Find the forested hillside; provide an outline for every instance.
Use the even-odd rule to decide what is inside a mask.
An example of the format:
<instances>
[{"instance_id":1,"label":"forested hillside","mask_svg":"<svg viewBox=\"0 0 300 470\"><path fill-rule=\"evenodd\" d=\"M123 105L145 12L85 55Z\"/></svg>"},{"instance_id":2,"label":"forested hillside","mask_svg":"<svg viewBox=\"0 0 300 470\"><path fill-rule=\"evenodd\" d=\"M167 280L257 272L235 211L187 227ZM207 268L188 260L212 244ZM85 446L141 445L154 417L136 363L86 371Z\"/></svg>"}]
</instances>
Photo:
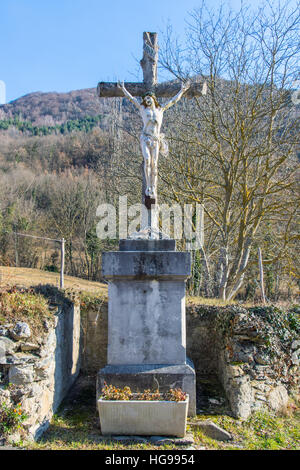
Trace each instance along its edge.
<instances>
[{"instance_id":1,"label":"forested hillside","mask_svg":"<svg viewBox=\"0 0 300 470\"><path fill-rule=\"evenodd\" d=\"M120 99L98 99L95 88L65 93L33 93L0 107L0 264L27 267L38 267L56 272L59 265L59 247L54 243L20 237L16 239L12 233L19 232L57 238L66 237L66 272L74 275L96 280L101 279L100 261L102 252L110 243L98 239L96 235L96 209L99 203L112 200L117 190L121 190L117 174L122 168L115 165L115 149L120 146L119 140L123 127L130 128L128 117L132 110L131 105Z\"/></svg>"},{"instance_id":2,"label":"forested hillside","mask_svg":"<svg viewBox=\"0 0 300 470\"><path fill-rule=\"evenodd\" d=\"M61 124L69 120L74 120L86 118L88 116L96 116L104 112L107 105L105 101L97 100L96 89L88 89L72 91L68 93L44 93L38 92L29 94L15 100L7 104L0 106L0 119L19 118L24 121L29 121L35 126L39 126L46 125L53 126L57 124Z\"/></svg>"}]
</instances>

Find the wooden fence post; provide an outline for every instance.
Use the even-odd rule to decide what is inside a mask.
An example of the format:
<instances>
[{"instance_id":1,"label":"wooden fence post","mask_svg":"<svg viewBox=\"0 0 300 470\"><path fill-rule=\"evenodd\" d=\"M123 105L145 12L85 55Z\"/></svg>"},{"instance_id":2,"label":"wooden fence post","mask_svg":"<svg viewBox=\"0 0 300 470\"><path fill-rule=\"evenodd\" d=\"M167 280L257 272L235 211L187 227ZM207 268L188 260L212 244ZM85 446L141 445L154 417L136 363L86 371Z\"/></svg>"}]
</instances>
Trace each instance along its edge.
<instances>
[{"instance_id":1,"label":"wooden fence post","mask_svg":"<svg viewBox=\"0 0 300 470\"><path fill-rule=\"evenodd\" d=\"M60 288L63 289L64 287L64 273L65 255L65 240L63 237L61 240L61 263L60 280Z\"/></svg>"},{"instance_id":2,"label":"wooden fence post","mask_svg":"<svg viewBox=\"0 0 300 470\"><path fill-rule=\"evenodd\" d=\"M15 253L15 267L18 267L19 263L18 250L18 243L17 234L18 233L14 232L14 237Z\"/></svg>"}]
</instances>

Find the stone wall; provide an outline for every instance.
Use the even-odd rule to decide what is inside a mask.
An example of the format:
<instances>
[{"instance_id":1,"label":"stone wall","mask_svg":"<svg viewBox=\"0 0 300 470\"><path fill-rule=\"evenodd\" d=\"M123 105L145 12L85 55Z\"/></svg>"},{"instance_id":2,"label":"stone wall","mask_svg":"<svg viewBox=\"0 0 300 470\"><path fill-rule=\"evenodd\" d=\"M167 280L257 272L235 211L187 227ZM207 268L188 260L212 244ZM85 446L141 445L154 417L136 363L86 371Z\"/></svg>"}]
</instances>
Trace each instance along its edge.
<instances>
[{"instance_id":1,"label":"stone wall","mask_svg":"<svg viewBox=\"0 0 300 470\"><path fill-rule=\"evenodd\" d=\"M212 330L212 325L218 310L205 309L202 311L196 310L193 306L189 305L186 312L187 330L187 355L193 360L196 370L202 374L208 374L215 373L218 365L217 358L218 352L215 346L216 342L215 334ZM81 319L83 335L82 366L83 373L88 374L95 374L107 364L108 321L108 304L106 299L100 303L91 304L81 309Z\"/></svg>"},{"instance_id":2,"label":"stone wall","mask_svg":"<svg viewBox=\"0 0 300 470\"><path fill-rule=\"evenodd\" d=\"M277 412L285 409L289 399L289 394L299 393L300 372L299 363L300 352L299 329L299 324L292 312L285 312L273 307L255 308L246 310L239 307L230 307L217 314L214 328L216 335L219 351L218 358L218 374L230 403L233 416L246 419L255 411L267 409ZM299 395L295 397L299 399Z\"/></svg>"},{"instance_id":3,"label":"stone wall","mask_svg":"<svg viewBox=\"0 0 300 470\"><path fill-rule=\"evenodd\" d=\"M13 325L9 325L0 329L0 399L8 403L20 403L22 409L28 417L23 423L27 437L36 439L46 430L53 415L78 375L80 368L80 307L66 299L58 305L50 306L54 317L54 322L50 325L45 324L42 336L32 338L29 326L22 322L17 322ZM19 331L19 336L14 334L14 331Z\"/></svg>"},{"instance_id":4,"label":"stone wall","mask_svg":"<svg viewBox=\"0 0 300 470\"><path fill-rule=\"evenodd\" d=\"M218 365L218 350L216 347L216 340L215 333L212 327L219 309L210 308L196 309L192 305L188 305L186 310L187 332L187 356L192 359L198 372L205 375L209 375L216 372ZM107 300L103 300L100 304L90 305L81 309L81 317L83 336L82 371L87 374L95 374L107 364L107 359L108 307Z\"/></svg>"},{"instance_id":5,"label":"stone wall","mask_svg":"<svg viewBox=\"0 0 300 470\"><path fill-rule=\"evenodd\" d=\"M219 309L206 307L196 306L192 304L188 304L186 309L187 329L187 356L193 360L197 374L205 376L206 375L215 375L218 367L218 358L219 350L215 332L213 327L215 323L216 316Z\"/></svg>"},{"instance_id":6,"label":"stone wall","mask_svg":"<svg viewBox=\"0 0 300 470\"><path fill-rule=\"evenodd\" d=\"M88 305L81 308L81 321L83 334L82 345L82 359L81 361L83 373L94 375L102 368L106 366L107 362L108 325L108 304L107 300L104 300L100 303L95 303L95 305Z\"/></svg>"}]
</instances>

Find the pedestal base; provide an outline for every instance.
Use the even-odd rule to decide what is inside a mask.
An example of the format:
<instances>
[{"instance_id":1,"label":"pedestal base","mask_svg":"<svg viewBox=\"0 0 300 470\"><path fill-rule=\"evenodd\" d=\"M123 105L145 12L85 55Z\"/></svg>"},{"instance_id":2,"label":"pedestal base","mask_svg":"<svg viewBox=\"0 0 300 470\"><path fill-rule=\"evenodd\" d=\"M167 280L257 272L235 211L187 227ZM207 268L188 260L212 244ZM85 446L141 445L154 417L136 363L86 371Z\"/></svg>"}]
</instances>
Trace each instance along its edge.
<instances>
[{"instance_id":1,"label":"pedestal base","mask_svg":"<svg viewBox=\"0 0 300 470\"><path fill-rule=\"evenodd\" d=\"M171 251L176 246L173 240L126 240L120 243L121 250L117 252L103 252L102 257L102 274L109 281L108 288L109 303L108 308L108 348L107 359L108 365L164 364L168 365L185 364L186 358L185 284L191 270L191 262L190 253ZM165 250L158 252L158 247Z\"/></svg>"},{"instance_id":2,"label":"pedestal base","mask_svg":"<svg viewBox=\"0 0 300 470\"><path fill-rule=\"evenodd\" d=\"M99 371L97 376L96 397L98 400L105 382L109 385L111 384L117 387L123 388L125 386L129 386L133 392L142 391L146 389L156 390L158 387L161 392L165 392L170 388L180 388L185 392L189 394L189 405L188 416L195 416L196 412L196 379L194 366L191 360L187 360L187 364L175 365L108 365Z\"/></svg>"}]
</instances>

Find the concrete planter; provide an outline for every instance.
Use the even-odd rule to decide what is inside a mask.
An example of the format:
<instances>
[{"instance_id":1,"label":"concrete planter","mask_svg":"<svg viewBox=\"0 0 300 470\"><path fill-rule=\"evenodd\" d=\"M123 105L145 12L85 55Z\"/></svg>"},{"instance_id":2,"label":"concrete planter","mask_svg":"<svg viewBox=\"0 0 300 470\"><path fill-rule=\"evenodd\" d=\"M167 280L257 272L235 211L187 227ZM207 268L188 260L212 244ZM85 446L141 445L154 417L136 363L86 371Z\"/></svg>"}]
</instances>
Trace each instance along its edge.
<instances>
[{"instance_id":1,"label":"concrete planter","mask_svg":"<svg viewBox=\"0 0 300 470\"><path fill-rule=\"evenodd\" d=\"M185 436L188 407L188 395L186 400L177 402L173 401L148 401L136 400L122 401L98 400L98 407L100 419L101 431L103 435L164 435L181 437Z\"/></svg>"}]
</instances>

